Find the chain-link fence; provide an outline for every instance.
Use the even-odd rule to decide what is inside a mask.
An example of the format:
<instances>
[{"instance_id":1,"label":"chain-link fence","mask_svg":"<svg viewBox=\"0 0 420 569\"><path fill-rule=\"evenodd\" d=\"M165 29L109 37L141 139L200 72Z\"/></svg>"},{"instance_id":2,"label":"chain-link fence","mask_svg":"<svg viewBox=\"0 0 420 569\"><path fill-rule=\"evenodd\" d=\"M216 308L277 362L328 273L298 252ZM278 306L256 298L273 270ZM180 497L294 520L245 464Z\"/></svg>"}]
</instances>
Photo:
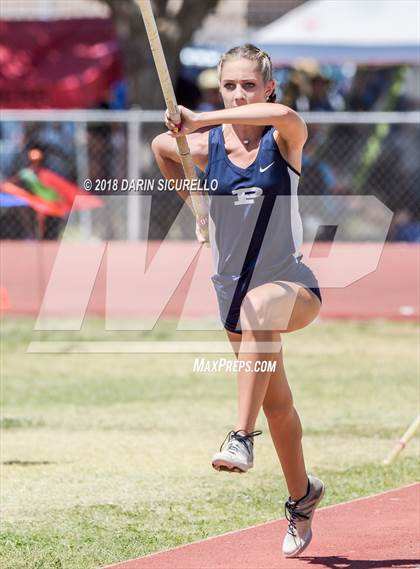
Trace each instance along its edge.
<instances>
[{"instance_id":1,"label":"chain-link fence","mask_svg":"<svg viewBox=\"0 0 420 569\"><path fill-rule=\"evenodd\" d=\"M45 200L45 188L55 190L36 176L38 167L56 174L82 188L89 179L93 187L107 190L100 207L81 209L68 215L41 215L33 207L17 206L11 199L0 202L1 239L56 239L62 237L74 239L161 239L167 236L176 239L194 239L193 217L186 212L180 223L172 225L183 203L174 192L155 192L147 189L147 180L158 180L160 176L150 150L151 139L164 129L162 123L163 112L134 111L2 111L0 146L1 195L17 199L12 187L21 188L30 194ZM306 235L312 234L314 227L326 225L317 239L331 239L331 215L345 225L339 238L349 240L374 240L379 237L376 213L366 208L362 196L374 195L395 214L388 236L389 240L420 241L420 162L417 155L420 141L419 113L314 113L303 115L309 127L309 137L304 150L302 175L298 191L302 197L300 208ZM130 183L144 180L141 191L127 191ZM355 196L351 201L336 198L348 195ZM54 192L46 197L54 203ZM35 149L40 151L35 156L30 152Z\"/></svg>"}]
</instances>

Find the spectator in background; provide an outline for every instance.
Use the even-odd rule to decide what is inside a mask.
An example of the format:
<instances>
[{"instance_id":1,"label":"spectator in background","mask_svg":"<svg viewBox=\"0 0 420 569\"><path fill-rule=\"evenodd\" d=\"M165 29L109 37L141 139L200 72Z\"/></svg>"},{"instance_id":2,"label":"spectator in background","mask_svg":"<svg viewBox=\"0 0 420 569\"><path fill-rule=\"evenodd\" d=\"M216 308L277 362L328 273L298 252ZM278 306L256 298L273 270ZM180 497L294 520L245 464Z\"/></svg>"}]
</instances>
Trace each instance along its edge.
<instances>
[{"instance_id":1,"label":"spectator in background","mask_svg":"<svg viewBox=\"0 0 420 569\"><path fill-rule=\"evenodd\" d=\"M64 123L52 122L48 122L41 126L37 136L37 141L41 148L46 149L45 156L45 163L44 165L67 179L74 179L75 175L74 166L74 157L75 153L74 144L74 123L68 122Z\"/></svg>"},{"instance_id":2,"label":"spectator in background","mask_svg":"<svg viewBox=\"0 0 420 569\"><path fill-rule=\"evenodd\" d=\"M33 148L39 148L43 151L44 157L44 166L54 171L70 180L74 181L76 176L74 156L73 129L71 123L26 123L23 130L23 135L10 158L7 169L3 172L6 178L16 174L20 169L28 166L28 152Z\"/></svg>"},{"instance_id":3,"label":"spectator in background","mask_svg":"<svg viewBox=\"0 0 420 569\"><path fill-rule=\"evenodd\" d=\"M309 110L312 111L330 111L330 112L335 110L329 98L330 81L319 73L310 78L310 83Z\"/></svg>"},{"instance_id":4,"label":"spectator in background","mask_svg":"<svg viewBox=\"0 0 420 569\"><path fill-rule=\"evenodd\" d=\"M402 241L420 243L420 221L413 219L412 213L407 209L400 209L395 212L389 234L389 241Z\"/></svg>"},{"instance_id":5,"label":"spectator in background","mask_svg":"<svg viewBox=\"0 0 420 569\"><path fill-rule=\"evenodd\" d=\"M60 236L65 226L66 220L62 217L50 216L46 216L42 225L42 230L39 231L39 238L46 240L57 240ZM44 153L40 147L34 147L28 151L28 158L29 166L36 175L38 169L44 167ZM60 198L59 193L56 197ZM55 171L60 174L62 173L60 172Z\"/></svg>"},{"instance_id":6,"label":"spectator in background","mask_svg":"<svg viewBox=\"0 0 420 569\"><path fill-rule=\"evenodd\" d=\"M18 207L12 208L3 215L2 225L1 238L14 239L42 239L53 240L58 239L65 224L63 217L58 217L50 215L40 216L30 207ZM21 159L15 163L20 165L17 170L13 172L13 176L9 180L14 184L46 202L54 202L54 189L43 185L37 178L37 169L45 166L44 154L45 150L38 144L30 146L28 151ZM58 193L57 196L57 201L62 201ZM47 193L48 197L43 193L44 189ZM29 174L33 172L33 177Z\"/></svg>"},{"instance_id":7,"label":"spectator in background","mask_svg":"<svg viewBox=\"0 0 420 569\"><path fill-rule=\"evenodd\" d=\"M305 76L297 70L293 70L290 75L288 80L283 86L281 90L281 97L280 102L285 105L297 111L304 112L309 110L309 86Z\"/></svg>"},{"instance_id":8,"label":"spectator in background","mask_svg":"<svg viewBox=\"0 0 420 569\"><path fill-rule=\"evenodd\" d=\"M202 112L212 111L223 108L223 106L219 90L219 85L217 69L207 69L201 72L198 77L197 82L201 95L200 102L197 108L197 111Z\"/></svg>"},{"instance_id":9,"label":"spectator in background","mask_svg":"<svg viewBox=\"0 0 420 569\"><path fill-rule=\"evenodd\" d=\"M341 110L345 107L344 100L337 91L336 86L324 69L317 62L308 62L298 66L298 71L305 76L306 95L308 99L308 110L314 112L331 112Z\"/></svg>"},{"instance_id":10,"label":"spectator in background","mask_svg":"<svg viewBox=\"0 0 420 569\"><path fill-rule=\"evenodd\" d=\"M309 73L308 74L309 85L308 108L309 111L332 111L333 108L328 98L329 80L321 75L318 71Z\"/></svg>"},{"instance_id":11,"label":"spectator in background","mask_svg":"<svg viewBox=\"0 0 420 569\"><path fill-rule=\"evenodd\" d=\"M281 103L301 112L310 111L335 111L342 110L345 104L343 97L339 94L337 86L330 78L325 75L319 64L312 62L306 62L297 66L290 74L288 80L282 88L282 92Z\"/></svg>"},{"instance_id":12,"label":"spectator in background","mask_svg":"<svg viewBox=\"0 0 420 569\"><path fill-rule=\"evenodd\" d=\"M111 144L112 166L112 174L113 178L121 180L127 176L127 157L128 153L127 142L127 126L123 123L111 123ZM112 85L109 100L110 110L126 110L128 107L128 89L126 81L122 80L116 82Z\"/></svg>"},{"instance_id":13,"label":"spectator in background","mask_svg":"<svg viewBox=\"0 0 420 569\"><path fill-rule=\"evenodd\" d=\"M380 97L387 91L392 75L392 68L380 68L376 69L372 67L365 68L359 67L353 80L347 100L347 110L356 111L367 111L374 110L375 105Z\"/></svg>"},{"instance_id":14,"label":"spectator in background","mask_svg":"<svg viewBox=\"0 0 420 569\"><path fill-rule=\"evenodd\" d=\"M110 99L109 103L112 110L124 110L128 108L127 100L128 98L128 87L126 81L121 80L114 83L111 88L111 92Z\"/></svg>"}]
</instances>

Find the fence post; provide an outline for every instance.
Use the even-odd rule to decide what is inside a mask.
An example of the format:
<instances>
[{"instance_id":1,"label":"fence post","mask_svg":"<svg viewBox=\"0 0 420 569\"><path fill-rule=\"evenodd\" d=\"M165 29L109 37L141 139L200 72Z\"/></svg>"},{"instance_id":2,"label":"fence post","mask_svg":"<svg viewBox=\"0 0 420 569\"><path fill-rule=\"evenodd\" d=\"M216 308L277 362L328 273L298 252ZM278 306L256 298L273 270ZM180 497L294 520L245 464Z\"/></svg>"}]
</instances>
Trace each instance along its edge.
<instances>
[{"instance_id":1,"label":"fence post","mask_svg":"<svg viewBox=\"0 0 420 569\"><path fill-rule=\"evenodd\" d=\"M78 184L82 189L83 187L84 180L88 178L89 174L88 142L87 137L87 125L86 121L75 122L76 157L77 173ZM79 211L79 216L82 239L87 240L91 239L92 235L92 214L90 209Z\"/></svg>"},{"instance_id":2,"label":"fence post","mask_svg":"<svg viewBox=\"0 0 420 569\"><path fill-rule=\"evenodd\" d=\"M140 139L141 133L140 120L137 115L135 118L130 118L128 122L128 177L130 182L137 179L140 173ZM140 196L134 192L130 192L127 197L127 240L138 240L141 236L141 209Z\"/></svg>"}]
</instances>

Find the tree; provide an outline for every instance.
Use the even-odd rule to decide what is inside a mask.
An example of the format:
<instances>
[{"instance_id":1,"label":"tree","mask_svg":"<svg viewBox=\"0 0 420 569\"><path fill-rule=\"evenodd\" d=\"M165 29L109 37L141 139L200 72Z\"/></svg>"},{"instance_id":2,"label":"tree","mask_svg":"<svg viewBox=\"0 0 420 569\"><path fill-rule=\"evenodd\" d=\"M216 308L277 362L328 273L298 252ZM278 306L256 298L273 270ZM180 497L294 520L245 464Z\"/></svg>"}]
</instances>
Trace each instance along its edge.
<instances>
[{"instance_id":1,"label":"tree","mask_svg":"<svg viewBox=\"0 0 420 569\"><path fill-rule=\"evenodd\" d=\"M164 107L163 100L139 7L135 0L101 0L110 7L112 17L115 23L117 35L122 49L125 72L128 85L128 101L130 106L139 105L146 109L160 109ZM158 28L171 76L174 82L177 78L180 66L179 57L180 50L190 41L193 34L200 26L206 15L217 7L219 0L183 0L175 13L168 8L174 4L167 0L153 0L153 8Z\"/></svg>"}]
</instances>

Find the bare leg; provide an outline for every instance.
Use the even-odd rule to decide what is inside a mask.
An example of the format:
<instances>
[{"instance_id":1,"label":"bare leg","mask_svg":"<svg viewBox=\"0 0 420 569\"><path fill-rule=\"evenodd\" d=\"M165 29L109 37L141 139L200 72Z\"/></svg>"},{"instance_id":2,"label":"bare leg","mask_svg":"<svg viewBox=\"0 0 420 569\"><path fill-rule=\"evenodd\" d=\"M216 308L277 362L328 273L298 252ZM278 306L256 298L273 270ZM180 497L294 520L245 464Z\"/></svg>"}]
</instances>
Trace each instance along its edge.
<instances>
[{"instance_id":1,"label":"bare leg","mask_svg":"<svg viewBox=\"0 0 420 569\"><path fill-rule=\"evenodd\" d=\"M265 378L259 395L257 390L258 402L265 387L265 396L262 403L269 427L271 436L283 471L290 496L295 500L306 494L307 486L307 475L305 466L301 441L302 435L302 430L299 417L293 405L293 399L287 380L283 362L282 350L276 355L276 372L271 372L266 386ZM238 375L238 418L236 423L235 430L243 429L248 432L254 431L256 421L250 422L249 417L255 414L257 405L251 401L250 391L255 388L250 381L241 384ZM238 358L241 335L227 332L230 342Z\"/></svg>"},{"instance_id":2,"label":"bare leg","mask_svg":"<svg viewBox=\"0 0 420 569\"><path fill-rule=\"evenodd\" d=\"M255 428L255 423L265 397L269 382L271 373L270 371L247 371L245 366L238 374L237 380L238 390L238 415L235 430L244 430L251 433ZM246 343L250 347L257 346L258 341L266 341L271 337L271 333L267 339L267 332L262 335L251 331L244 331L242 337L242 341L238 356L238 361L252 370L256 369L256 362L260 361L271 361L276 359L276 354L259 353L257 349L249 352L241 347Z\"/></svg>"},{"instance_id":3,"label":"bare leg","mask_svg":"<svg viewBox=\"0 0 420 569\"><path fill-rule=\"evenodd\" d=\"M301 422L293 404L292 396L283 365L282 350L268 353L258 349L262 342L279 342L280 336L278 332L270 330L255 331L250 328L262 323L261 329L267 322L267 307L277 323L282 322L280 326L286 331L299 329L310 323L319 311L320 303L313 294L295 284L287 283L284 288L273 284L263 285L251 291L241 315L241 322L243 329L242 338L239 334L228 333L238 360L248 362L252 368L257 360L276 361L276 372L252 372L244 370L238 373L238 414L235 430L253 431L260 408L264 408L273 442L277 452L291 497L296 500L306 494L308 481L301 442L302 436ZM284 316L287 312L290 315L284 325ZM290 308L291 299L289 294L293 295L293 308ZM255 349L249 350L250 345Z\"/></svg>"},{"instance_id":4,"label":"bare leg","mask_svg":"<svg viewBox=\"0 0 420 569\"><path fill-rule=\"evenodd\" d=\"M308 479L304 459L302 445L302 429L300 419L293 403L293 399L284 368L282 353L280 353L277 362L276 371L271 374L270 381L263 404L264 412L266 416L274 446L280 461L290 495L293 500L297 500L306 494Z\"/></svg>"}]
</instances>

